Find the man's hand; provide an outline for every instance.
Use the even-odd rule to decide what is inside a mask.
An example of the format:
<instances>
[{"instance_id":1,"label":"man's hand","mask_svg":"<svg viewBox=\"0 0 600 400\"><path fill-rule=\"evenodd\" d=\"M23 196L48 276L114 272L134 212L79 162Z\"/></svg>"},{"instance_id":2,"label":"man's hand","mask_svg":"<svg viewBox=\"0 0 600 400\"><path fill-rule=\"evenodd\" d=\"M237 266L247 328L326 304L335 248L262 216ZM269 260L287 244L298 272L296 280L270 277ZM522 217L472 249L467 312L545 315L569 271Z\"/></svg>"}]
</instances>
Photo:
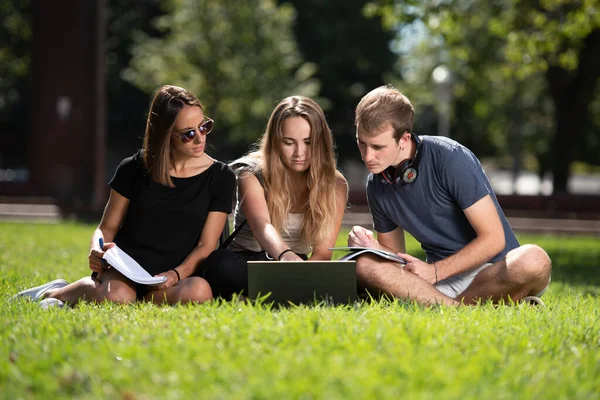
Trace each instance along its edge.
<instances>
[{"instance_id":1,"label":"man's hand","mask_svg":"<svg viewBox=\"0 0 600 400\"><path fill-rule=\"evenodd\" d=\"M404 268L404 270L411 272L418 276L424 280L431 284L436 284L436 272L435 268L433 264L429 264L419 259L404 253L398 253L399 256L404 258L407 262Z\"/></svg>"},{"instance_id":2,"label":"man's hand","mask_svg":"<svg viewBox=\"0 0 600 400\"><path fill-rule=\"evenodd\" d=\"M378 243L374 236L373 232L360 226L354 226L351 230L348 235L348 247L365 247L378 248Z\"/></svg>"}]
</instances>

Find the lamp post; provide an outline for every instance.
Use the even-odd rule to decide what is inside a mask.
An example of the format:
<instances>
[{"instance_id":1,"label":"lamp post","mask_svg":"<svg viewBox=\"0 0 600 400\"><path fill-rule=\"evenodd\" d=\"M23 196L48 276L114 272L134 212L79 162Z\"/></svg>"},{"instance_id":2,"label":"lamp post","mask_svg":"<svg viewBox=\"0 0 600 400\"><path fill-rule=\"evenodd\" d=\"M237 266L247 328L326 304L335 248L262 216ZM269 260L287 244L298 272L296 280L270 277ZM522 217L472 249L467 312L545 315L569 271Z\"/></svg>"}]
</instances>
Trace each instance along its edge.
<instances>
[{"instance_id":1,"label":"lamp post","mask_svg":"<svg viewBox=\"0 0 600 400\"><path fill-rule=\"evenodd\" d=\"M443 136L450 137L450 106L452 98L452 80L451 71L444 65L439 65L432 71L432 78L436 85L436 91L438 102L438 135Z\"/></svg>"}]
</instances>

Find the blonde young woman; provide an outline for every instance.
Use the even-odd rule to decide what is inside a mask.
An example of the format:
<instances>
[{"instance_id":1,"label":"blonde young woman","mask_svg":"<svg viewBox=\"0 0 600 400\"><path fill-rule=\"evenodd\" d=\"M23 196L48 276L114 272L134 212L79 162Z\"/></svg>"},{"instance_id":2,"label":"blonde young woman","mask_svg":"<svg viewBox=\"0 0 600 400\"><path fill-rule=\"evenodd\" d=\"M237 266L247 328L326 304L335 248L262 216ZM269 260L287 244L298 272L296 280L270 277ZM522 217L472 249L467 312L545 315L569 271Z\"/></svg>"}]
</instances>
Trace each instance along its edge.
<instances>
[{"instance_id":1,"label":"blonde young woman","mask_svg":"<svg viewBox=\"0 0 600 400\"><path fill-rule=\"evenodd\" d=\"M128 304L137 300L158 303L200 303L212 299L211 289L205 280L197 275L200 265L216 247L232 205L236 177L227 165L212 158L205 152L207 136L215 123L204 115L204 110L198 98L186 89L174 86L163 86L156 93L150 108L142 150L122 161L109 184L112 189L101 220L92 237L89 255L89 267L94 273L94 277L85 277L71 284L59 279L21 292L14 297L40 301L41 307L73 305L80 301L108 301ZM131 256L151 274L166 277L166 281L157 287L136 284L112 268L108 268L103 264L102 255L115 244Z\"/></svg>"},{"instance_id":2,"label":"blonde young woman","mask_svg":"<svg viewBox=\"0 0 600 400\"><path fill-rule=\"evenodd\" d=\"M228 299L235 293L247 293L247 260L297 261L302 260L330 260L333 253L327 249L334 246L340 229L348 196L348 183L336 167L333 138L323 112L319 105L311 99L301 96L292 96L281 101L272 112L265 132L258 143L258 150L250 153L230 164L237 174L237 187L234 225L240 229L228 248L215 251L205 262L204 276L211 286L214 295Z\"/></svg>"}]
</instances>

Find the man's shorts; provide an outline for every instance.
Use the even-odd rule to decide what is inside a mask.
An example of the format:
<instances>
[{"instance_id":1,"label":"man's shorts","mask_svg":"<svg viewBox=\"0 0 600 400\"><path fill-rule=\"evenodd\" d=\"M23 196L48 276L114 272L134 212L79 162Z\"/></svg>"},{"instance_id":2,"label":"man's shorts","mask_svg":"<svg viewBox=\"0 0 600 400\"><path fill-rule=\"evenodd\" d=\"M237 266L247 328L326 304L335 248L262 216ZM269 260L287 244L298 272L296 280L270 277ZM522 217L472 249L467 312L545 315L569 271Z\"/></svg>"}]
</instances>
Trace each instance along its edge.
<instances>
[{"instance_id":1,"label":"man's shorts","mask_svg":"<svg viewBox=\"0 0 600 400\"><path fill-rule=\"evenodd\" d=\"M444 294L454 299L463 293L471 284L479 272L480 272L486 268L493 265L493 263L486 263L472 270L450 277L435 284L436 289L437 289ZM539 298L546 290L550 284L551 278L550 278L548 283L540 293L535 295Z\"/></svg>"}]
</instances>

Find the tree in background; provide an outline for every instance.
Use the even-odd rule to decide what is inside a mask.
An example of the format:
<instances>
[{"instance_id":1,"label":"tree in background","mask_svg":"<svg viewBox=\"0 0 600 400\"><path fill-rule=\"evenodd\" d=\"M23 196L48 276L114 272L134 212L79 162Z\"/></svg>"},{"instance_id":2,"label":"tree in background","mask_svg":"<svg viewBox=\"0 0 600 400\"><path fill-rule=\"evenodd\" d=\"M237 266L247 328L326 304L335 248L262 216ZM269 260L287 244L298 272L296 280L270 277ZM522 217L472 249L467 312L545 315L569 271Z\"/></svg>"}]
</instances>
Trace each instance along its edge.
<instances>
[{"instance_id":1,"label":"tree in background","mask_svg":"<svg viewBox=\"0 0 600 400\"><path fill-rule=\"evenodd\" d=\"M158 6L158 0L150 0L138 1L133 8L130 0L107 0L106 5L107 12L106 31L106 40L107 130L109 147L119 160L138 146L145 126L145 113L148 107L149 99L148 95L121 77L122 70L129 64L134 33L143 32L151 37L159 34L150 24L151 19L163 13ZM29 96L34 90L30 85L31 73L32 13L36 11L29 0L0 0L0 82L0 131L3 135L0 157L0 167L27 167L27 139L29 135Z\"/></svg>"},{"instance_id":2,"label":"tree in background","mask_svg":"<svg viewBox=\"0 0 600 400\"><path fill-rule=\"evenodd\" d=\"M11 168L25 166L25 150L29 131L28 118L29 87L30 83L29 76L31 61L32 28L31 7L31 2L27 0L18 1L14 0L2 0L0 4L0 132L3 136L0 157L0 168Z\"/></svg>"},{"instance_id":3,"label":"tree in background","mask_svg":"<svg viewBox=\"0 0 600 400\"><path fill-rule=\"evenodd\" d=\"M432 69L444 62L455 72L453 136L482 155L520 158L519 153L540 155L534 162L541 174L553 169L556 192L565 191L570 166L576 160L597 165L600 148L600 87L597 83L600 70L599 0L546 0L532 3L521 0L495 0L491 1L453 0L437 1L351 0L333 5L317 0L277 0L258 0L217 2L182 0L142 0L133 6L129 0L107 0L107 53L108 141L111 153L118 152L118 159L130 153L143 133L145 115L152 92L165 82L188 86L199 95L218 125L210 142L223 152L214 154L225 161L243 153L264 128L268 114L277 101L288 94L300 93L315 97L323 107L336 136L340 159L358 156L354 142L353 109L364 92L389 81L408 94L417 106L416 132L434 134L436 93L431 78ZM0 0L0 134L0 168L26 165L31 45L32 1Z\"/></svg>"},{"instance_id":4,"label":"tree in background","mask_svg":"<svg viewBox=\"0 0 600 400\"><path fill-rule=\"evenodd\" d=\"M248 149L248 144L256 140L264 130L268 116L278 101L290 94L302 94L314 97L318 92L318 84L312 77L314 66L302 62L291 28L294 17L294 8L288 5L277 6L273 0L250 0L242 2L231 0L214 1L168 0L163 3L165 14L155 19L155 27L164 36L156 38L141 34L136 39L130 66L124 73L125 78L147 93L153 93L159 85L168 83L186 87L199 96L206 108L208 115L216 120L216 128L209 143L217 149L211 153L224 160L229 160L239 156Z\"/></svg>"},{"instance_id":5,"label":"tree in background","mask_svg":"<svg viewBox=\"0 0 600 400\"><path fill-rule=\"evenodd\" d=\"M600 5L597 0L550 0L535 2L516 0L474 1L469 0L427 1L404 7L393 0L378 0L370 6L373 13L381 16L392 26L396 21L403 22L407 14L422 23L428 43L420 46L420 60L447 63L454 72L457 83L453 94L457 97L456 109L455 132L465 132L473 139L479 134L501 151L510 152L523 148L540 155L538 165L541 173L552 169L555 193L566 192L571 163L590 154L597 154L599 149L598 129L589 113L594 106L600 72ZM414 76L413 88L430 81L429 74L435 65L430 64ZM581 160L597 163L597 158ZM589 152L589 146L595 147L595 151Z\"/></svg>"},{"instance_id":6,"label":"tree in background","mask_svg":"<svg viewBox=\"0 0 600 400\"><path fill-rule=\"evenodd\" d=\"M149 95L122 77L122 72L130 64L135 36L141 34L151 37L159 37L161 33L156 30L152 24L153 19L163 14L157 0L138 0L133 7L130 0L107 0L106 41L106 77L107 99L107 129L108 145L111 154L117 162L138 148L144 133L146 118L146 114L151 99ZM109 167L108 174L112 174L115 168Z\"/></svg>"},{"instance_id":7,"label":"tree in background","mask_svg":"<svg viewBox=\"0 0 600 400\"><path fill-rule=\"evenodd\" d=\"M337 145L340 158L358 156L354 136L354 109L362 96L376 87L386 83L391 79L397 57L391 50L389 46L394 34L382 27L381 21L377 18L369 18L364 13L365 0L349 0L342 2L330 2L319 0L280 0L280 3L292 3L297 10L297 17L293 27L298 44L304 58L318 66L316 76L321 83L320 102L325 111L330 125L337 138Z\"/></svg>"}]
</instances>

